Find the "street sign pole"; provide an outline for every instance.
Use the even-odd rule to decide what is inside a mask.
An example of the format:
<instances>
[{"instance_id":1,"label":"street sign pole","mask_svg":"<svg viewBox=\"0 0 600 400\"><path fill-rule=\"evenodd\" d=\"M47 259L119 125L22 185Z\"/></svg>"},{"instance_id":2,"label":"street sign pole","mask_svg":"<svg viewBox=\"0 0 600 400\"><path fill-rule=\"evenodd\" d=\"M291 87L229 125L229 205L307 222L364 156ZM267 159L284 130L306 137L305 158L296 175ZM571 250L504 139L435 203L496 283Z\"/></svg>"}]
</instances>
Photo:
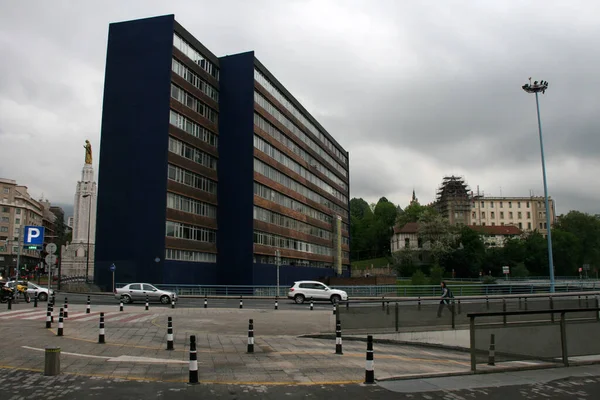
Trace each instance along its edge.
<instances>
[{"instance_id":1,"label":"street sign pole","mask_svg":"<svg viewBox=\"0 0 600 400\"><path fill-rule=\"evenodd\" d=\"M108 268L111 270L112 274L112 285L113 293L115 293L115 273L116 267L114 263Z\"/></svg>"},{"instance_id":2,"label":"street sign pole","mask_svg":"<svg viewBox=\"0 0 600 400\"><path fill-rule=\"evenodd\" d=\"M15 276L15 281L18 282L19 278L19 268L21 251L20 238L20 234L19 234L17 242L18 251L17 254L17 262Z\"/></svg>"},{"instance_id":3,"label":"street sign pole","mask_svg":"<svg viewBox=\"0 0 600 400\"><path fill-rule=\"evenodd\" d=\"M276 259L277 277L277 293L276 297L278 297L280 292L280 251L278 250L276 250Z\"/></svg>"}]
</instances>

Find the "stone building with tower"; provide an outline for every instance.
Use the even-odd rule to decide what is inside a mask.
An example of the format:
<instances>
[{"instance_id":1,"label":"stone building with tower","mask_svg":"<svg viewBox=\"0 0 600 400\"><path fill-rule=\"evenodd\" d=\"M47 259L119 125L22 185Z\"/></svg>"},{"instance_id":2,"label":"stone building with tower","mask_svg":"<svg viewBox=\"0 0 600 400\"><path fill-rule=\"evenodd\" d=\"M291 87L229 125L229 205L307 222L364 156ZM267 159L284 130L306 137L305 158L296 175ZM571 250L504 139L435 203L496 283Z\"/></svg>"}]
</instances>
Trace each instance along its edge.
<instances>
[{"instance_id":1,"label":"stone building with tower","mask_svg":"<svg viewBox=\"0 0 600 400\"><path fill-rule=\"evenodd\" d=\"M90 143L86 139L85 150L85 162L82 169L81 180L77 182L76 190L74 198L74 213L72 225L72 241L63 246L61 252L62 256L60 268L61 277L85 277L87 269L87 276L92 280L94 273L94 260L96 221L97 184L95 179L94 170L92 166L92 151Z\"/></svg>"}]
</instances>

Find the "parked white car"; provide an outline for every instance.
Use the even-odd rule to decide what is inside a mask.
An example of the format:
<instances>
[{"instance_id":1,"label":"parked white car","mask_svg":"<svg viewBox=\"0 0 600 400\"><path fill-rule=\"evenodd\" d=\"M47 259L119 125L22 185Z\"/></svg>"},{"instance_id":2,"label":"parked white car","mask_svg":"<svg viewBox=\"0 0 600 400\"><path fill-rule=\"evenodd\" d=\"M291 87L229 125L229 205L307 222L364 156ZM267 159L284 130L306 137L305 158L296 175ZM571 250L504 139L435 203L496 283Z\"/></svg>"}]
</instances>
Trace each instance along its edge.
<instances>
[{"instance_id":1,"label":"parked white car","mask_svg":"<svg viewBox=\"0 0 600 400\"><path fill-rule=\"evenodd\" d=\"M348 294L344 291L330 288L321 282L315 281L298 281L288 290L288 298L294 300L297 304L301 304L308 300L327 300L335 303L343 300L344 301L348 300Z\"/></svg>"},{"instance_id":2,"label":"parked white car","mask_svg":"<svg viewBox=\"0 0 600 400\"><path fill-rule=\"evenodd\" d=\"M38 296L39 301L47 301L49 297L53 295L55 290L51 290L50 295L47 287L43 287L29 281L19 281L19 284L27 286L27 292L32 299L34 298L36 291ZM6 282L5 286L9 287L14 289L16 285L16 281L13 280Z\"/></svg>"},{"instance_id":3,"label":"parked white car","mask_svg":"<svg viewBox=\"0 0 600 400\"><path fill-rule=\"evenodd\" d=\"M176 303L178 299L177 293L158 289L152 285L147 283L132 283L120 288L116 289L115 294L115 298L119 300L122 299L124 303L132 303L135 301L145 301L147 297L150 302L154 302L159 301L164 304L170 304L173 299Z\"/></svg>"}]
</instances>

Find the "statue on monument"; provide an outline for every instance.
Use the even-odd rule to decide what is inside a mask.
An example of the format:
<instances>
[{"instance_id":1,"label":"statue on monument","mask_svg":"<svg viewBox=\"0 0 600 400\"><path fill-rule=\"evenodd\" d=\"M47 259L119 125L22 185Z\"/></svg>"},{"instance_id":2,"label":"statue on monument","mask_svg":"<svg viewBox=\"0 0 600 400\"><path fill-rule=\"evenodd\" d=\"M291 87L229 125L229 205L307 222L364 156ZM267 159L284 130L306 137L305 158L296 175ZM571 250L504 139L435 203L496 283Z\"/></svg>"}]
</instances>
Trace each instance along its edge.
<instances>
[{"instance_id":1,"label":"statue on monument","mask_svg":"<svg viewBox=\"0 0 600 400\"><path fill-rule=\"evenodd\" d=\"M84 145L85 151L85 164L92 164L92 148L90 143L88 139L84 142L87 143Z\"/></svg>"}]
</instances>

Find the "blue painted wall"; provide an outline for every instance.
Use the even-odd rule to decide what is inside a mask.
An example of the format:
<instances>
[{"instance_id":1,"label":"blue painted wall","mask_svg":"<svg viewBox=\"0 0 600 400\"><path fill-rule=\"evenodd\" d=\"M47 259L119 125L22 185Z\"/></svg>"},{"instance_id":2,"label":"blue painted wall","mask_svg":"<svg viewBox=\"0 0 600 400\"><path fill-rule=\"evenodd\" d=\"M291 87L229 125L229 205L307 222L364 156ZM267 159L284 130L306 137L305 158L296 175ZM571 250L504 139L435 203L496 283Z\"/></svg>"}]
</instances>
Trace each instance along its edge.
<instances>
[{"instance_id":1,"label":"blue painted wall","mask_svg":"<svg viewBox=\"0 0 600 400\"><path fill-rule=\"evenodd\" d=\"M111 24L109 31L104 93L98 187L98 201L95 264L95 282L105 289L110 289L112 276L107 267L113 262L117 265L116 282L147 281L161 284L163 278L165 231L168 135L171 63L174 21L174 15Z\"/></svg>"},{"instance_id":2,"label":"blue painted wall","mask_svg":"<svg viewBox=\"0 0 600 400\"><path fill-rule=\"evenodd\" d=\"M252 284L253 278L253 162L254 58L254 52L249 52L220 58L220 111L219 116L218 211L218 234L217 238L218 258L217 257L219 284L242 285Z\"/></svg>"}]
</instances>

